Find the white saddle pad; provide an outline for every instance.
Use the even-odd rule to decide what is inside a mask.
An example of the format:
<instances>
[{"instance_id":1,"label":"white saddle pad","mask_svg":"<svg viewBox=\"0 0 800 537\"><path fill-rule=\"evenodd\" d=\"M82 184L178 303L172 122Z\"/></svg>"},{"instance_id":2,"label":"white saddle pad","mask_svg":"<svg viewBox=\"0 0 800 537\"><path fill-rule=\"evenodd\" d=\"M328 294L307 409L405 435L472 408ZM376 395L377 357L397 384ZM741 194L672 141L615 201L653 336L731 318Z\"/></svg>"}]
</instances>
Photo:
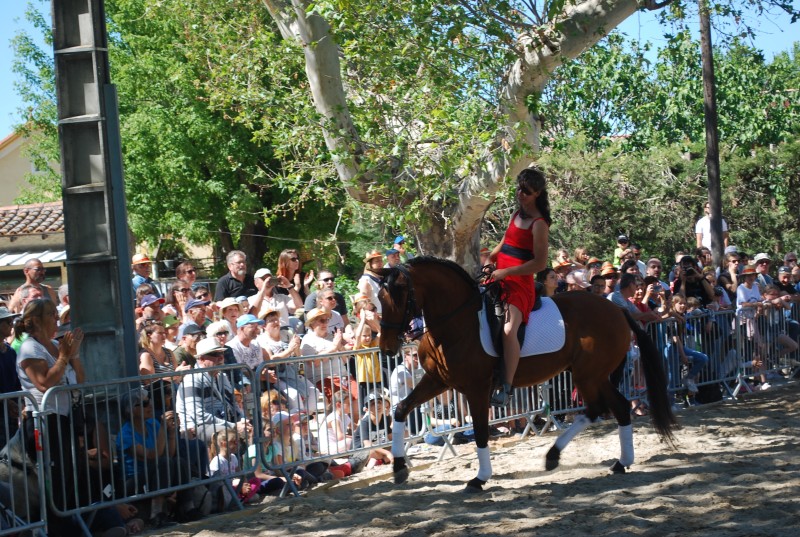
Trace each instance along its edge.
<instances>
[{"instance_id":1,"label":"white saddle pad","mask_svg":"<svg viewBox=\"0 0 800 537\"><path fill-rule=\"evenodd\" d=\"M553 300L547 297L541 297L542 307L531 313L526 328L525 336L520 355L522 357L530 356L558 351L565 345L565 333L564 322L560 311ZM500 357L492 342L485 311L482 307L479 312L480 338L484 351L491 356Z\"/></svg>"}]
</instances>

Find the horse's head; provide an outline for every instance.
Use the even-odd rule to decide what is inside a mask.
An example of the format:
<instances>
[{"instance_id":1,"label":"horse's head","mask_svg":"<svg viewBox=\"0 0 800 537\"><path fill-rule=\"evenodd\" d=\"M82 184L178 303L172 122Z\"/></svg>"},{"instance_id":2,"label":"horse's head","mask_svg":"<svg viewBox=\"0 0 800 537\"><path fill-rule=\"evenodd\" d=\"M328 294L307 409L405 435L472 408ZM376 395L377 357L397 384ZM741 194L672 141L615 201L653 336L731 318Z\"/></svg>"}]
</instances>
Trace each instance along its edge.
<instances>
[{"instance_id":1,"label":"horse's head","mask_svg":"<svg viewBox=\"0 0 800 537\"><path fill-rule=\"evenodd\" d=\"M378 297L381 302L382 308L380 348L384 353L395 354L403 342L404 335L411 329L410 324L413 318L419 315L409 271L405 265L400 265L393 268L386 268L375 271L382 279Z\"/></svg>"}]
</instances>

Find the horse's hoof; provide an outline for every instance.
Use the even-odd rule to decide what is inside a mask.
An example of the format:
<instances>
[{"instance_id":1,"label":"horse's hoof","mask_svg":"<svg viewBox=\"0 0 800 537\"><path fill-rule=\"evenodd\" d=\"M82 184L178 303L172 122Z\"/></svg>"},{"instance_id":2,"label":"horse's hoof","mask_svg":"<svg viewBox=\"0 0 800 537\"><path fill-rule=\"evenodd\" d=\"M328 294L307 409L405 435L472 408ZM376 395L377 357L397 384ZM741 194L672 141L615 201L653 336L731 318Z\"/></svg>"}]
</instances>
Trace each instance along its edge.
<instances>
[{"instance_id":1,"label":"horse's hoof","mask_svg":"<svg viewBox=\"0 0 800 537\"><path fill-rule=\"evenodd\" d=\"M463 492L472 494L477 493L483 492L483 485L485 485L486 481L481 480L476 477L471 480L467 483Z\"/></svg>"},{"instance_id":2,"label":"horse's hoof","mask_svg":"<svg viewBox=\"0 0 800 537\"><path fill-rule=\"evenodd\" d=\"M553 470L558 467L560 460L560 451L555 445L546 453L545 470L549 471Z\"/></svg>"},{"instance_id":3,"label":"horse's hoof","mask_svg":"<svg viewBox=\"0 0 800 537\"><path fill-rule=\"evenodd\" d=\"M611 468L611 472L615 474L625 474L626 470L624 466L618 461L617 460Z\"/></svg>"},{"instance_id":4,"label":"horse's hoof","mask_svg":"<svg viewBox=\"0 0 800 537\"><path fill-rule=\"evenodd\" d=\"M394 472L394 483L398 485L406 482L409 476L409 471L407 467L402 468Z\"/></svg>"}]
</instances>

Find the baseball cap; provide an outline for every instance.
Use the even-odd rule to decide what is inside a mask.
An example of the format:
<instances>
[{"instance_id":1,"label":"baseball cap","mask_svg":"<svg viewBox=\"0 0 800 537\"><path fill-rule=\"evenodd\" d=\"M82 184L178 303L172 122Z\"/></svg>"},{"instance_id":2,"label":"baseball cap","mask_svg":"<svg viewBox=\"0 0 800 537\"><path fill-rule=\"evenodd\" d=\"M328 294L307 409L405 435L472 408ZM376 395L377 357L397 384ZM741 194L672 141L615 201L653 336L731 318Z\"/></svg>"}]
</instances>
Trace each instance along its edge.
<instances>
[{"instance_id":1,"label":"baseball cap","mask_svg":"<svg viewBox=\"0 0 800 537\"><path fill-rule=\"evenodd\" d=\"M184 312L188 312L191 308L202 306L207 306L211 301L205 301L197 299L190 299L186 304L184 308Z\"/></svg>"},{"instance_id":2,"label":"baseball cap","mask_svg":"<svg viewBox=\"0 0 800 537\"><path fill-rule=\"evenodd\" d=\"M195 323L190 323L186 325L183 331L183 336L189 335L193 335L200 334L204 333L204 329Z\"/></svg>"},{"instance_id":3,"label":"baseball cap","mask_svg":"<svg viewBox=\"0 0 800 537\"><path fill-rule=\"evenodd\" d=\"M217 303L220 311L222 311L227 308L233 306L239 307L239 304L234 297L227 297L221 301Z\"/></svg>"},{"instance_id":4,"label":"baseball cap","mask_svg":"<svg viewBox=\"0 0 800 537\"><path fill-rule=\"evenodd\" d=\"M381 392L372 392L367 395L365 402L370 403L376 401L380 399L386 401L390 400Z\"/></svg>"},{"instance_id":5,"label":"baseball cap","mask_svg":"<svg viewBox=\"0 0 800 537\"><path fill-rule=\"evenodd\" d=\"M271 416L271 421L272 425L277 425L283 421L287 421L291 419L291 417L289 413L285 411L279 411Z\"/></svg>"},{"instance_id":6,"label":"baseball cap","mask_svg":"<svg viewBox=\"0 0 800 537\"><path fill-rule=\"evenodd\" d=\"M778 273L786 273L791 274L792 270L791 267L786 266L782 266L778 269Z\"/></svg>"},{"instance_id":7,"label":"baseball cap","mask_svg":"<svg viewBox=\"0 0 800 537\"><path fill-rule=\"evenodd\" d=\"M622 243L626 243L630 242L630 241L627 235L622 234L617 237L617 242Z\"/></svg>"},{"instance_id":8,"label":"baseball cap","mask_svg":"<svg viewBox=\"0 0 800 537\"><path fill-rule=\"evenodd\" d=\"M251 314L245 314L238 318L236 325L238 329L248 324L254 324L265 325L264 321Z\"/></svg>"},{"instance_id":9,"label":"baseball cap","mask_svg":"<svg viewBox=\"0 0 800 537\"><path fill-rule=\"evenodd\" d=\"M757 264L761 261L770 261L770 258L768 254L762 252L762 253L755 254L757 255L753 258L753 264Z\"/></svg>"},{"instance_id":10,"label":"baseball cap","mask_svg":"<svg viewBox=\"0 0 800 537\"><path fill-rule=\"evenodd\" d=\"M394 244L396 244L403 243L405 240L404 236L400 235L394 239Z\"/></svg>"},{"instance_id":11,"label":"baseball cap","mask_svg":"<svg viewBox=\"0 0 800 537\"><path fill-rule=\"evenodd\" d=\"M166 315L162 321L165 328L169 328L175 325L180 323L179 319L173 315Z\"/></svg>"},{"instance_id":12,"label":"baseball cap","mask_svg":"<svg viewBox=\"0 0 800 537\"><path fill-rule=\"evenodd\" d=\"M260 268L255 272L254 277L254 278L258 278L262 279L266 276L268 276L272 274L269 268Z\"/></svg>"},{"instance_id":13,"label":"baseball cap","mask_svg":"<svg viewBox=\"0 0 800 537\"><path fill-rule=\"evenodd\" d=\"M394 248L391 248L385 251L385 255L388 256L394 254L399 254L399 252L398 250Z\"/></svg>"},{"instance_id":14,"label":"baseball cap","mask_svg":"<svg viewBox=\"0 0 800 537\"><path fill-rule=\"evenodd\" d=\"M140 307L144 308L154 304L164 304L166 299L150 294L143 296L140 300Z\"/></svg>"}]
</instances>

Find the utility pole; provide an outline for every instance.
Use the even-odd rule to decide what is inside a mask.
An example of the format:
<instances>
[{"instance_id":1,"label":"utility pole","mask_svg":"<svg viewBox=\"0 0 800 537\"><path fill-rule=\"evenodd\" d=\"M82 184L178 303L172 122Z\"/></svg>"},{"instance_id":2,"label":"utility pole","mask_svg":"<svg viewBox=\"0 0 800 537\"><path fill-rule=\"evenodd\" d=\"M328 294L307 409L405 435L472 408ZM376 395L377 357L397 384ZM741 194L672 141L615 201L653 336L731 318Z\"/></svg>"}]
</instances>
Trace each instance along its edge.
<instances>
[{"instance_id":1,"label":"utility pole","mask_svg":"<svg viewBox=\"0 0 800 537\"><path fill-rule=\"evenodd\" d=\"M711 248L714 266L722 268L724 257L724 247L722 225L720 170L715 81L708 0L698 0L700 23L701 48L704 100L704 115L706 135L706 164L708 183L708 199L710 207Z\"/></svg>"}]
</instances>

